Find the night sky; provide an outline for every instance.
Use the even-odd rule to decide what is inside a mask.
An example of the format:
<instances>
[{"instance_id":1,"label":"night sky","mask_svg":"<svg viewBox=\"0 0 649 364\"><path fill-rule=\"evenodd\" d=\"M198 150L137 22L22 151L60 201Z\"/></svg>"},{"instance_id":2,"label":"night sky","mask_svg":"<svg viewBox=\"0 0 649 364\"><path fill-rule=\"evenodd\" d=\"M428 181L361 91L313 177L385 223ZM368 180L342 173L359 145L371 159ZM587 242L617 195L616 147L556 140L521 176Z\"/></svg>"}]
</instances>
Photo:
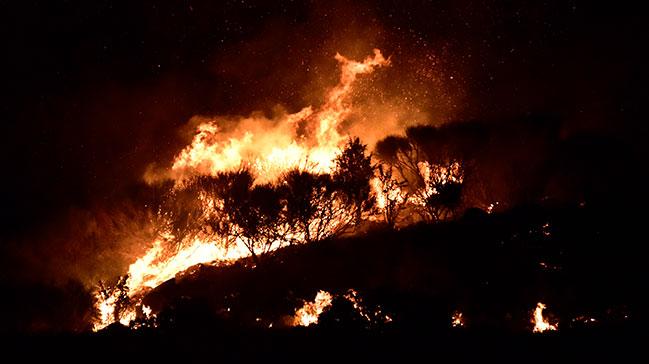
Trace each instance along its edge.
<instances>
[{"instance_id":1,"label":"night sky","mask_svg":"<svg viewBox=\"0 0 649 364\"><path fill-rule=\"evenodd\" d=\"M2 45L1 150L4 181L0 199L2 236L12 237L27 235L57 221L71 209L90 209L126 199L149 199L152 192L142 187L141 177L149 162L166 163L187 142L184 126L194 114L246 115L255 110L267 111L278 103L293 111L320 100L315 90L336 82L334 55L336 51L359 60L376 47L392 57L398 70L411 76L394 92L422 103L435 123L468 120L484 120L495 123L535 113L551 114L560 120L562 136L585 132L606 136L645 167L647 127L645 107L649 101L646 90L648 33L644 28L646 13L619 2L594 7L591 1L357 1L348 3L336 1L105 1L0 1ZM643 178L643 171L625 171L627 178Z\"/></svg>"}]
</instances>

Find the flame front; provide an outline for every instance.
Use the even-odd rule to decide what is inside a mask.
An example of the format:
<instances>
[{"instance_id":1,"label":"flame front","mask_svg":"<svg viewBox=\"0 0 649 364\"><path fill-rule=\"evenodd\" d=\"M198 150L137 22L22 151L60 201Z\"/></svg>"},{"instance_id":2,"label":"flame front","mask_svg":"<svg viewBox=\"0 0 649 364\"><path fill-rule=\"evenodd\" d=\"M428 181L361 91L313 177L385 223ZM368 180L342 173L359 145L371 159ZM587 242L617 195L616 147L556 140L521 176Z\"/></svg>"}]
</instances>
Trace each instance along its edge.
<instances>
[{"instance_id":1,"label":"flame front","mask_svg":"<svg viewBox=\"0 0 649 364\"><path fill-rule=\"evenodd\" d=\"M372 73L376 67L389 65L390 61L383 56L379 50L375 48L374 55L361 62L350 60L337 53L335 57L341 67L341 74L338 84L327 93L324 104L315 111L311 105L296 113L282 115L274 120L253 116L239 121L234 129L227 127L225 119L222 127L219 120L210 120L199 125L195 136L191 144L181 151L174 161L171 171L172 177L179 181L194 175L215 175L219 172L235 169L246 164L250 166L260 182L274 181L284 172L290 169L299 168L318 173L332 172L335 158L340 147L349 136L340 133L340 124L352 111L352 105L349 99L358 75Z\"/></svg>"},{"instance_id":2,"label":"flame front","mask_svg":"<svg viewBox=\"0 0 649 364\"><path fill-rule=\"evenodd\" d=\"M177 253L169 255L165 250L161 240L156 240L153 247L142 257L129 266L129 279L128 284L130 288L129 294L135 295L146 289L154 288L165 281L175 277L176 274L185 270L195 265L209 263L217 261L229 262L250 255L245 249L224 249L222 245L212 241L201 240L200 238L195 238L186 246L178 250Z\"/></svg>"}]
</instances>

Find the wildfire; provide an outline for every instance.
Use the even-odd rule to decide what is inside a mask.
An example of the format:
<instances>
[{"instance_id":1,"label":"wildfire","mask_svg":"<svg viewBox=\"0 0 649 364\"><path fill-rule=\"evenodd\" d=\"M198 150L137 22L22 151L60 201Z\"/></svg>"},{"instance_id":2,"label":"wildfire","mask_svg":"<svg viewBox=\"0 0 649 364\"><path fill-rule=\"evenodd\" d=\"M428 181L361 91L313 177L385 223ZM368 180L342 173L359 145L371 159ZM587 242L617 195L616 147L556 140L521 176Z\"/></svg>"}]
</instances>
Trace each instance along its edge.
<instances>
[{"instance_id":1,"label":"wildfire","mask_svg":"<svg viewBox=\"0 0 649 364\"><path fill-rule=\"evenodd\" d=\"M453 162L450 166L432 165L427 162L419 162L418 165L419 172L423 181L423 185L410 199L412 203L424 206L427 204L427 200L433 196L439 194L439 188L451 183L463 183L463 172L461 166L458 162Z\"/></svg>"},{"instance_id":2,"label":"wildfire","mask_svg":"<svg viewBox=\"0 0 649 364\"><path fill-rule=\"evenodd\" d=\"M196 175L214 175L220 172L238 168L247 163L253 170L260 183L276 180L284 171L295 168L299 168L318 173L332 172L334 159L347 136L340 133L340 124L352 111L352 105L349 99L353 85L358 75L372 73L376 67L389 65L390 61L376 48L373 55L360 62L350 60L337 53L335 57L341 67L340 82L326 94L325 103L318 109L308 106L296 113L281 115L273 120L257 116L252 116L238 122L233 129L227 121L209 120L199 125L195 136L191 144L181 151L174 161L171 171L172 177L180 181L189 176Z\"/></svg>"},{"instance_id":3,"label":"wildfire","mask_svg":"<svg viewBox=\"0 0 649 364\"><path fill-rule=\"evenodd\" d=\"M534 324L533 333L542 333L546 331L556 331L558 328L558 324L550 324L547 319L543 318L543 310L546 309L546 305L540 302L538 302L533 314L531 322Z\"/></svg>"},{"instance_id":4,"label":"wildfire","mask_svg":"<svg viewBox=\"0 0 649 364\"><path fill-rule=\"evenodd\" d=\"M112 294L105 295L100 292L96 293L95 297L96 301L96 305L99 315L98 320L94 323L93 328L94 332L100 330L112 323L116 321L120 322L123 325L127 325L136 318L136 312L134 308L130 308L121 312L116 312L117 306L120 299L118 290L113 290Z\"/></svg>"},{"instance_id":5,"label":"wildfire","mask_svg":"<svg viewBox=\"0 0 649 364\"><path fill-rule=\"evenodd\" d=\"M388 181L388 183L382 183L379 178L373 178L371 181L372 188L376 196L376 202L377 206L380 210L384 210L391 204L400 204L404 203L407 198L407 193L396 183L392 181Z\"/></svg>"},{"instance_id":6,"label":"wildfire","mask_svg":"<svg viewBox=\"0 0 649 364\"><path fill-rule=\"evenodd\" d=\"M251 254L238 244L229 249L213 241L196 238L176 250L165 248L165 242L161 239L157 239L149 250L145 254L130 265L128 277L125 286L129 300L136 305L140 304L140 296L148 290L157 286L195 265L219 262L225 265ZM96 307L100 315L94 326L95 332L117 321L126 326L136 318L136 312L132 305L118 309L117 305L127 297L119 297L125 293L117 289L113 289L109 294L96 293ZM151 308L143 306L143 312L147 317L151 315Z\"/></svg>"},{"instance_id":7,"label":"wildfire","mask_svg":"<svg viewBox=\"0 0 649 364\"><path fill-rule=\"evenodd\" d=\"M217 261L230 262L250 254L244 249L227 249L212 241L201 240L200 238L196 238L185 246L180 248L174 255L165 250L161 240L156 240L153 247L142 257L129 266L129 277L128 284L130 288L130 293L134 295L148 288L153 288L166 281L174 277L177 273L185 270L194 265L209 263Z\"/></svg>"},{"instance_id":8,"label":"wildfire","mask_svg":"<svg viewBox=\"0 0 649 364\"><path fill-rule=\"evenodd\" d=\"M320 314L321 314L332 305L333 296L328 292L321 290L317 293L314 302L305 302L303 306L299 309L296 312L293 319L293 326L309 326L313 324L317 324Z\"/></svg>"},{"instance_id":9,"label":"wildfire","mask_svg":"<svg viewBox=\"0 0 649 364\"><path fill-rule=\"evenodd\" d=\"M230 120L201 120L191 143L175 157L170 172L167 176L176 180L176 189L182 189L189 178L202 175L211 176L246 166L251 169L258 183L275 181L287 171L296 168L314 173L328 173L332 171L341 146L349 137L339 130L342 122L352 111L352 105L349 99L357 76L373 72L375 68L390 65L390 60L383 57L379 50L375 49L374 54L361 62L350 60L339 54L334 57L340 64L341 74L338 84L326 93L325 103L318 108L308 106L293 114L282 114L272 120L254 115L234 123ZM146 292L194 265L218 262L224 265L252 254L245 247L246 243L241 236L223 236L201 233L186 237L177 237L164 230L146 253L130 265L127 278L122 288L109 294L102 290L96 294L96 307L100 315L94 326L94 330L99 330L116 321L126 325L135 319L135 306L141 304L140 297ZM305 236L287 234L282 241L271 242L269 248L276 249L291 242L305 242ZM215 213L207 200L203 198L202 214L207 215ZM341 224L337 221L329 221L330 229L337 229ZM308 228L322 231L323 227L318 223ZM147 173L144 178L150 182L156 179ZM326 304L326 291L318 296Z\"/></svg>"},{"instance_id":10,"label":"wildfire","mask_svg":"<svg viewBox=\"0 0 649 364\"><path fill-rule=\"evenodd\" d=\"M341 297L348 301L361 318L371 325L379 323L389 323L394 320L388 315L383 313L379 306L373 310L369 310L363 303L358 293L353 289L349 289L345 294L339 295L333 295L325 291L319 291L313 302L305 302L303 306L297 310L292 319L292 326L309 326L312 324L317 324L320 314L330 308L334 297Z\"/></svg>"}]
</instances>

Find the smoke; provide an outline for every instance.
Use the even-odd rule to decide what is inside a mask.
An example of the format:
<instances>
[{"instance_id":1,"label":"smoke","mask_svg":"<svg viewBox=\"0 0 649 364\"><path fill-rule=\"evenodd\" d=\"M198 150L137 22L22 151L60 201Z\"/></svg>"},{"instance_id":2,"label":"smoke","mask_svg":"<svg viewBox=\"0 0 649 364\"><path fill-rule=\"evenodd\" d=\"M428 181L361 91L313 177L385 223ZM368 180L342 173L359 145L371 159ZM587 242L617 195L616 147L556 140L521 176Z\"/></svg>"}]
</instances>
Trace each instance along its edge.
<instances>
[{"instance_id":1,"label":"smoke","mask_svg":"<svg viewBox=\"0 0 649 364\"><path fill-rule=\"evenodd\" d=\"M373 12L362 6L339 3L328 5L316 4L305 12L302 21L291 23L281 18L270 19L252 28L250 33L223 44L216 39L216 47L193 46L198 52L189 55L184 66L171 56L178 50L163 47L147 34L143 34L145 47L164 48L166 60L152 60L146 49L135 53L112 54L112 65L94 64L85 56L78 62L85 62L65 88L52 75L59 70L31 66L32 77L21 81L21 89L52 89L48 98L22 100L30 106L16 111L17 128L11 133L30 146L6 144L7 169L11 171L3 201L3 254L7 279L63 283L72 278L91 288L99 280L110 280L121 274L153 242L155 206L166 187L159 184L161 180L182 175L181 171L170 173L176 155L191 142L199 125L218 120L218 137L244 139L246 131L256 135L255 145L290 145L297 134L315 134L313 127L289 122L291 116L310 106L315 114L326 103L327 92L340 82L340 63L334 58L337 52L351 60L362 60L379 47L392 65L358 78L348 101L355 106L338 127L345 134L362 136L364 142L371 145L387 134L403 132L405 126L432 120L448 120L446 91L436 75L443 72L443 62L427 62L434 52L407 52L413 40L396 41L403 33L384 27ZM65 62L64 48L60 54L54 51L44 52L55 62ZM151 63L141 64L130 59L141 57ZM358 14L352 19L333 14ZM296 139L308 145L314 141Z\"/></svg>"},{"instance_id":2,"label":"smoke","mask_svg":"<svg viewBox=\"0 0 649 364\"><path fill-rule=\"evenodd\" d=\"M144 207L134 205L128 202L122 202L113 207L103 206L92 209L70 209L67 214L54 220L45 228L38 232L14 241L8 246L8 253L12 260L22 263L17 267L14 262L10 267L17 268L10 273L14 278L27 281L49 282L58 286L71 280L80 282L88 288L94 288L100 280L111 281L128 270L128 264L142 254L151 243L156 232L155 219L152 211Z\"/></svg>"}]
</instances>

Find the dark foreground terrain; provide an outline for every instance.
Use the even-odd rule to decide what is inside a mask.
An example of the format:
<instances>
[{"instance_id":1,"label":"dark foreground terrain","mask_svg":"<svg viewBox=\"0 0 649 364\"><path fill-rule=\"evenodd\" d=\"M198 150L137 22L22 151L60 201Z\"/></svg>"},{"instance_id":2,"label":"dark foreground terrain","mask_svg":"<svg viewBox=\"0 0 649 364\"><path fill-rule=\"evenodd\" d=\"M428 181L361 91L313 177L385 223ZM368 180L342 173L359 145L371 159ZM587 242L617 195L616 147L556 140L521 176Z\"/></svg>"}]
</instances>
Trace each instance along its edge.
<instances>
[{"instance_id":1,"label":"dark foreground terrain","mask_svg":"<svg viewBox=\"0 0 649 364\"><path fill-rule=\"evenodd\" d=\"M601 210L581 207L567 208L543 208L535 206L515 209L507 213L488 215L481 211L469 211L463 218L450 223L414 226L397 231L375 228L361 236L284 249L258 263L244 261L229 267L198 266L158 287L144 298L143 302L159 314L159 324L175 328L179 317L188 322L195 320L194 313L203 320L212 315L214 320L256 327L280 326L305 301L312 301L320 289L341 296L351 289L356 290L367 312L379 312L394 319L388 324L373 322L368 325L373 329L401 325L421 330L448 328L453 312L462 312L467 327L529 333L531 312L539 301L549 307L545 313L563 329L621 325L644 317L643 293L646 265L646 248L639 239L642 224L622 215L603 214ZM347 314L342 306L329 312L332 322L349 322L353 314ZM377 315L372 321L382 321Z\"/></svg>"},{"instance_id":2,"label":"dark foreground terrain","mask_svg":"<svg viewBox=\"0 0 649 364\"><path fill-rule=\"evenodd\" d=\"M488 360L511 363L583 362L642 362L647 359L640 328L625 327L616 329L579 331L564 331L559 334L543 335L521 334L515 335L498 332L458 331L412 331L390 330L384 332L350 331L313 329L277 330L223 331L216 329L185 332L142 331L138 332L117 331L98 334L11 337L3 340L5 355L18 355L21 361L58 360L65 362L150 362L154 361L203 362L381 362L484 362Z\"/></svg>"},{"instance_id":3,"label":"dark foreground terrain","mask_svg":"<svg viewBox=\"0 0 649 364\"><path fill-rule=\"evenodd\" d=\"M87 295L62 291L45 307L39 295L53 296L25 286L3 301L5 321L2 343L7 355L16 353L26 360L104 361L119 362L163 360L179 356L183 362L341 361L378 362L458 361L463 362L497 359L501 362L613 362L642 361L645 314L646 247L642 243L643 222L636 215L583 206L557 208L529 206L491 216L479 210L470 211L454 222L430 225L418 225L391 232L376 225L360 236L343 238L309 245L288 247L255 263L250 259L227 267L197 266L165 283L143 297L143 303L152 308L156 318L138 321L139 329L113 325L98 333L82 332L70 333L66 321L93 316L82 310ZM304 302L312 301L320 289L334 294L333 305L320 316L318 324L307 327L291 327L291 319ZM541 334L532 333L531 315L538 301L548 305L543 315L560 330ZM352 289L356 292L365 317L342 297ZM452 327L451 316L458 311L463 314L463 327Z\"/></svg>"}]
</instances>

